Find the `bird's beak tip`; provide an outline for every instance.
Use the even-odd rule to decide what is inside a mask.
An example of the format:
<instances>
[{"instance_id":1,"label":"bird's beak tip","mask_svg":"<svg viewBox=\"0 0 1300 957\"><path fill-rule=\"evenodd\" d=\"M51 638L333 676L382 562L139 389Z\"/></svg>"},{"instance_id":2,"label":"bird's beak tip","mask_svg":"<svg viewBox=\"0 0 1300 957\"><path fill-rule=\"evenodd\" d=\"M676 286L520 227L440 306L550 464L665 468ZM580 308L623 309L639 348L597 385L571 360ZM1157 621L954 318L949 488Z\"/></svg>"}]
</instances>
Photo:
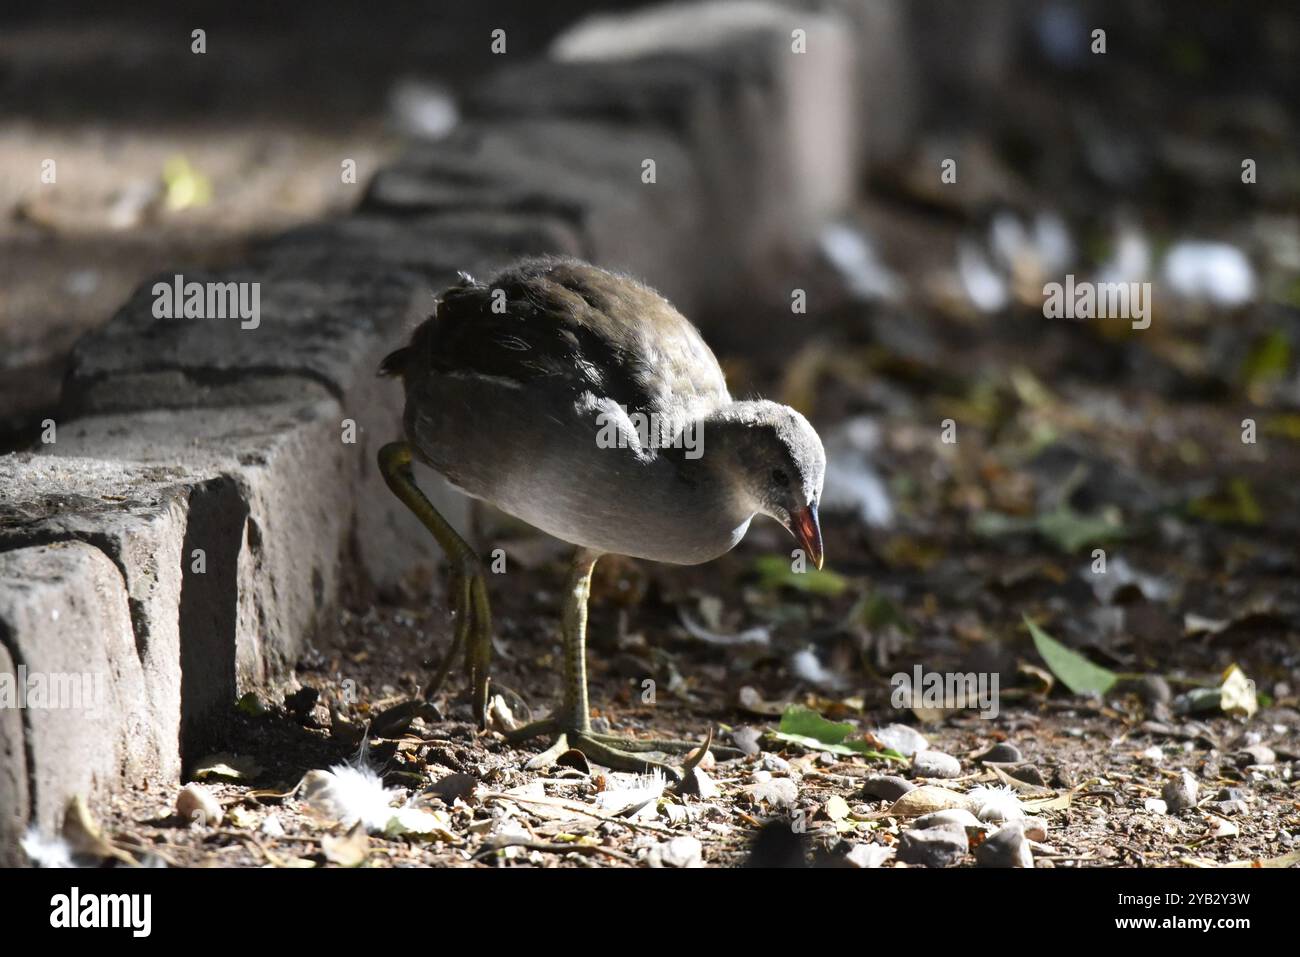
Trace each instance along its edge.
<instances>
[{"instance_id":1,"label":"bird's beak tip","mask_svg":"<svg viewBox=\"0 0 1300 957\"><path fill-rule=\"evenodd\" d=\"M818 570L823 569L824 559L822 538L816 504L798 510L792 517L790 530Z\"/></svg>"}]
</instances>

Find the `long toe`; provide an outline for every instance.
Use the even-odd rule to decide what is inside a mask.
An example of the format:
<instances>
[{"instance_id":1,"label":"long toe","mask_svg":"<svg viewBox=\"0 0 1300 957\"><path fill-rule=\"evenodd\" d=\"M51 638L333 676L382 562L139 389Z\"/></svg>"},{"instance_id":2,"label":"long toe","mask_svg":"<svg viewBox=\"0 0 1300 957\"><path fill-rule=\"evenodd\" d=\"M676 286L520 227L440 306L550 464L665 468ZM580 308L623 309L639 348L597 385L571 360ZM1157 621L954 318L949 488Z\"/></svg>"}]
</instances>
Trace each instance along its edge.
<instances>
[{"instance_id":1,"label":"long toe","mask_svg":"<svg viewBox=\"0 0 1300 957\"><path fill-rule=\"evenodd\" d=\"M657 752L668 754L688 754L700 748L704 742L679 739L641 739L592 732L588 736L593 740L632 753ZM738 749L711 744L709 748L719 760L730 760L743 757L744 753Z\"/></svg>"},{"instance_id":2,"label":"long toe","mask_svg":"<svg viewBox=\"0 0 1300 957\"><path fill-rule=\"evenodd\" d=\"M588 760L617 771L623 771L646 774L656 769L674 783L680 783L683 775L680 769L664 763L646 758L643 754L630 751L604 743L585 733L576 733L567 736L569 746L581 752Z\"/></svg>"}]
</instances>

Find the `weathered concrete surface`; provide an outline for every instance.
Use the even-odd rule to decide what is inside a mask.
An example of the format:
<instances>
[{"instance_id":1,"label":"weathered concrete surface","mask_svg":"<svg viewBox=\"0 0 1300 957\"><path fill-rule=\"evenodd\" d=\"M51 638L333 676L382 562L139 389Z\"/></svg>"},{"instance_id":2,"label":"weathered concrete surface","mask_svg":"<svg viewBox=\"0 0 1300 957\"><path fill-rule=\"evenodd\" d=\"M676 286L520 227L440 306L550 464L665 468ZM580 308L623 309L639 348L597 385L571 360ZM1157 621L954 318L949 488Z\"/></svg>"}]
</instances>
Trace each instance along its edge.
<instances>
[{"instance_id":1,"label":"weathered concrete surface","mask_svg":"<svg viewBox=\"0 0 1300 957\"><path fill-rule=\"evenodd\" d=\"M756 261L776 249L796 247L811 240L824 219L845 211L856 192L861 136L856 97L858 66L854 34L840 16L755 0L719 0L700 4L663 4L624 14L596 14L555 38L552 59L575 64L613 64L658 56L688 57L714 71L714 82L695 84L690 96L718 100L713 122L692 125L693 152L708 170L709 185L722 188L715 212L727 223L728 237Z\"/></svg>"},{"instance_id":2,"label":"weathered concrete surface","mask_svg":"<svg viewBox=\"0 0 1300 957\"><path fill-rule=\"evenodd\" d=\"M323 624L338 585L338 568L352 534L352 498L361 450L342 440L342 410L334 399L326 397L257 408L160 410L82 418L66 425L50 455L124 461L139 464L183 463L187 471L207 482L228 482L230 492L223 503L219 485L208 488L212 513L182 533L189 543L206 550L209 574L234 575L235 625L232 644L239 691L257 687L282 671ZM237 562L235 569L221 563L219 556ZM176 556L190 563L192 555Z\"/></svg>"},{"instance_id":3,"label":"weathered concrete surface","mask_svg":"<svg viewBox=\"0 0 1300 957\"><path fill-rule=\"evenodd\" d=\"M264 376L298 376L319 382L336 395L342 395L373 370L361 369L357 360L377 338L397 335L414 308L415 284L410 279L360 271L349 274L241 268L215 273L183 274L184 282L257 284L260 311L255 328L237 318L156 318L154 283L173 284L175 273L164 273L145 283L105 327L86 337L76 347L65 391L69 412L95 411L95 385L105 383L119 409L125 400L114 377L150 373L183 373L191 383L217 385ZM179 404L193 404L186 385L177 394ZM160 394L148 395L150 403L159 402Z\"/></svg>"},{"instance_id":4,"label":"weathered concrete surface","mask_svg":"<svg viewBox=\"0 0 1300 957\"><path fill-rule=\"evenodd\" d=\"M298 443L299 465L283 469L283 475L313 476L324 447L344 453L350 472L332 490L331 515L346 514L367 577L380 588L392 588L406 575L437 562L426 531L378 482L372 458L380 445L401 436L401 388L376 376L380 361L432 308L432 293L455 280L450 268L423 279L409 272L366 270L363 265L314 271L304 262L282 264L269 251L260 267L184 277L187 281L260 282L261 314L257 328L243 328L237 319L155 319L150 282L104 328L78 345L67 385L69 414L86 417L61 430L56 453L153 463L175 463L214 476L248 452L239 440L265 438L263 414L255 411L334 400L328 415L319 404L309 415L323 416L313 434L320 448ZM468 528L468 504L440 483L430 484L430 495L457 528ZM97 423L93 447L80 441L85 421L96 413L126 416ZM135 410L190 410L191 416L139 418ZM344 443L349 421L356 444Z\"/></svg>"},{"instance_id":5,"label":"weathered concrete surface","mask_svg":"<svg viewBox=\"0 0 1300 957\"><path fill-rule=\"evenodd\" d=\"M136 652L125 585L119 571L101 550L82 542L64 542L0 553L0 636L12 674L25 665L29 683L39 674L52 687L61 687L58 698L18 709L24 735L26 802L32 822L46 829L56 829L68 799L77 793L96 800L123 786L130 786L158 773L156 736L150 722L141 664ZM6 847L18 839L12 832L0 834ZM13 827L13 817L0 814L0 827ZM12 777L18 764L5 773Z\"/></svg>"},{"instance_id":6,"label":"weathered concrete surface","mask_svg":"<svg viewBox=\"0 0 1300 957\"><path fill-rule=\"evenodd\" d=\"M490 274L524 256L547 254L586 256L590 253L574 226L556 215L507 211L491 212L465 210L404 218L361 213L299 228L262 244L254 253L254 263L326 275L339 267L387 272L394 270L409 271L434 294L445 277L464 269L475 275Z\"/></svg>"},{"instance_id":7,"label":"weathered concrete surface","mask_svg":"<svg viewBox=\"0 0 1300 957\"><path fill-rule=\"evenodd\" d=\"M697 300L704 209L693 159L674 137L659 131L585 120L541 119L468 124L446 140L413 149L404 159L374 177L362 206L369 212L395 216L414 216L437 212L534 212L560 218L584 238L584 249L604 266L641 276L688 311ZM653 160L655 183L642 182L644 161Z\"/></svg>"},{"instance_id":8,"label":"weathered concrete surface","mask_svg":"<svg viewBox=\"0 0 1300 957\"><path fill-rule=\"evenodd\" d=\"M26 828L30 814L30 798L28 787L26 744L21 711L16 708L0 708L0 867L13 867L26 863L18 847L18 842ZM12 638L7 630L0 630L0 681L7 675L17 676L17 669L6 645ZM0 629L10 628L0 619Z\"/></svg>"},{"instance_id":9,"label":"weathered concrete surface","mask_svg":"<svg viewBox=\"0 0 1300 957\"><path fill-rule=\"evenodd\" d=\"M126 587L134 650L141 664L151 743L159 775L170 779L180 773L180 719L181 715L179 602L182 591L182 544L186 527L189 487L181 484L187 475L176 467L138 468L111 462L23 454L0 458L0 485L6 496L0 511L0 551L80 540L100 550L117 568ZM67 640L58 625L51 621L45 643Z\"/></svg>"}]
</instances>

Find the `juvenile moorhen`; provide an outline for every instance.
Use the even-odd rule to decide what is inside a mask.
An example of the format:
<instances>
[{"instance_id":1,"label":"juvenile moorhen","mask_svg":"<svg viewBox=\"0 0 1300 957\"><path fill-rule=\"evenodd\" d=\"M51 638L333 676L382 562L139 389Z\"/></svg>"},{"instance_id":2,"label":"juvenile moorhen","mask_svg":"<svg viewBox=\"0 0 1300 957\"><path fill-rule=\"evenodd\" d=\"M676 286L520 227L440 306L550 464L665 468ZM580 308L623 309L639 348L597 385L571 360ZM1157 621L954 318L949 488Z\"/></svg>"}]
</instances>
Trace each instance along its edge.
<instances>
[{"instance_id":1,"label":"juvenile moorhen","mask_svg":"<svg viewBox=\"0 0 1300 957\"><path fill-rule=\"evenodd\" d=\"M557 714L511 733L512 741L544 734L559 735L548 755L570 747L611 768L643 770L658 763L637 755L650 751L683 752L699 745L688 741L636 740L595 733L590 726L585 667L587 603L594 564L605 553L679 564L705 563L735 547L758 512L774 518L789 530L818 569L824 560L817 508L823 485L825 455L819 436L799 412L769 400L733 401L718 362L695 328L663 297L636 280L572 259L546 258L523 261L483 283L464 275L438 298L434 315L415 330L409 344L386 357L380 373L403 377L407 441L388 444L379 451L379 465L388 485L433 534L451 561L450 597L457 615L452 648L424 695L435 693L463 645L477 720L485 720L491 641L490 611L483 570L473 550L435 509L413 481L410 461L416 456L462 490L578 548L565 592L563 612L564 697Z\"/></svg>"}]
</instances>

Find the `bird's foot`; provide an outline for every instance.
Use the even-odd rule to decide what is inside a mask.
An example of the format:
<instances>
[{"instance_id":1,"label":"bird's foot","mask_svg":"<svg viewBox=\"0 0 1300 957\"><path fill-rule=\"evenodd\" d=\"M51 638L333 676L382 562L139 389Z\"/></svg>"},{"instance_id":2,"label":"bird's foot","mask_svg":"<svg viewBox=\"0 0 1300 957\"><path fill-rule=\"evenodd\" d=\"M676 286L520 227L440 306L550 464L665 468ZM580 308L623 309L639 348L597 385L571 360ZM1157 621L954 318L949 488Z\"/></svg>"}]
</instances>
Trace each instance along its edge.
<instances>
[{"instance_id":1,"label":"bird's foot","mask_svg":"<svg viewBox=\"0 0 1300 957\"><path fill-rule=\"evenodd\" d=\"M454 564L450 578L448 594L455 621L452 645L437 672L426 686L422 696L427 702L435 696L445 681L462 646L465 654L464 663L471 691L473 713L481 729L485 725L492 646L491 620L485 579L481 564L476 557L470 556Z\"/></svg>"},{"instance_id":2,"label":"bird's foot","mask_svg":"<svg viewBox=\"0 0 1300 957\"><path fill-rule=\"evenodd\" d=\"M507 741L514 743L549 734L557 735L550 748L526 762L526 770L537 770L552 766L566 751L577 750L590 761L617 771L648 773L656 769L675 782L681 782L685 773L693 770L710 750L725 760L744 755L736 749L712 746L712 728L702 742L677 739L642 739L593 732L588 728L564 728L556 718L531 723L506 734ZM690 755L681 769L647 757L651 753Z\"/></svg>"}]
</instances>

